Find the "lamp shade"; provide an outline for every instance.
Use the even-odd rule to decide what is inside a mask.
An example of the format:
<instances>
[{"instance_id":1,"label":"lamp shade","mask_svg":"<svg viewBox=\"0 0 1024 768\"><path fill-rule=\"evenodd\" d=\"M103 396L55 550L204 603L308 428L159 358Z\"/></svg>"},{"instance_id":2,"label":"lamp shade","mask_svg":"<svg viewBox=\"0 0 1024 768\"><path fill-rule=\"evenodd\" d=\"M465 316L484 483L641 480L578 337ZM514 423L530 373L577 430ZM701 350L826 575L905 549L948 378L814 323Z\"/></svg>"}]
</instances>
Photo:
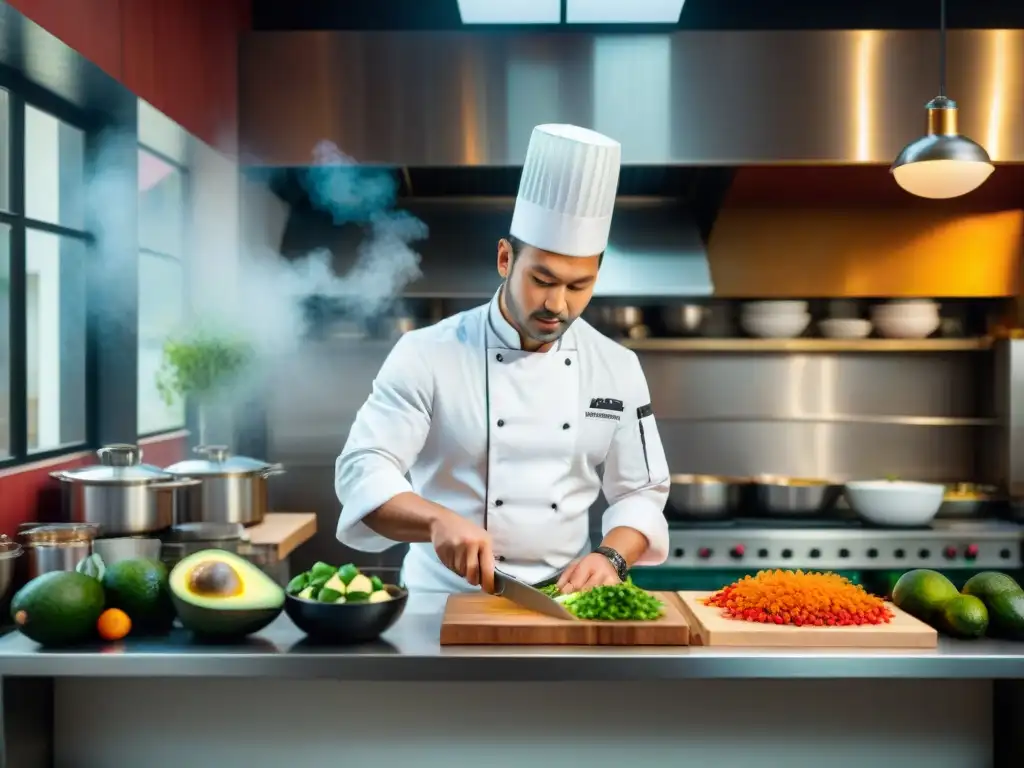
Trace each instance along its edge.
<instances>
[{"instance_id":1,"label":"lamp shade","mask_svg":"<svg viewBox=\"0 0 1024 768\"><path fill-rule=\"evenodd\" d=\"M891 171L897 183L908 192L920 197L935 199L947 199L967 194L982 185L993 172L994 167L985 149L970 139L957 133L956 103L940 96L928 104L928 133L905 147L892 165Z\"/></svg>"}]
</instances>

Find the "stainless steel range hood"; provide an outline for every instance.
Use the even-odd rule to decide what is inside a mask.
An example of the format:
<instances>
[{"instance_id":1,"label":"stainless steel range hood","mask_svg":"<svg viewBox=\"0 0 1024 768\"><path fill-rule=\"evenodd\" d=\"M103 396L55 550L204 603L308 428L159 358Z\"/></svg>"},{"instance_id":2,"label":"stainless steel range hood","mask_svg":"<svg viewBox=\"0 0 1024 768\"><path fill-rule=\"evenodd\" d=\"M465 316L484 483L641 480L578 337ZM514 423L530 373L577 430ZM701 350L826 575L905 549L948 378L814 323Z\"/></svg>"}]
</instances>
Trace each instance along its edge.
<instances>
[{"instance_id":1,"label":"stainless steel range hood","mask_svg":"<svg viewBox=\"0 0 1024 768\"><path fill-rule=\"evenodd\" d=\"M902 147L924 131L924 104L937 93L938 31L847 30L843 31L679 32L660 34L401 32L257 32L244 35L240 51L240 130L242 146L254 164L293 166L308 164L315 143L327 138L359 162L416 167L513 166L522 164L532 126L546 122L569 122L593 128L621 140L626 165L738 165L772 163L891 163ZM1024 30L958 30L949 34L948 91L961 99L961 130L984 144L996 162L1024 162L1024 132L1016 129L1014 117L1024 112L1024 89L1017 87Z\"/></svg>"},{"instance_id":2,"label":"stainless steel range hood","mask_svg":"<svg viewBox=\"0 0 1024 768\"><path fill-rule=\"evenodd\" d=\"M813 32L676 32L661 34L398 32L261 32L245 35L240 54L240 130L243 153L252 167L302 167L311 162L316 144L327 139L359 163L409 170L402 206L420 216L430 228L430 238L421 244L423 278L406 287L408 295L487 295L497 282L492 263L496 240L507 231L518 174L534 124L569 121L608 133L623 142L623 183L599 294L615 296L701 296L713 289L704 246L728 184L712 184L712 192L686 184L669 190L629 184L627 176L641 166L696 177L699 168L728 179L728 167L761 164L880 164L880 175L906 142L922 133L923 104L935 94L938 35L933 31L848 30ZM1024 161L1024 132L1014 130L1012 117L1024 111L1024 89L1014 88L1024 37L1023 30L967 30L949 33L949 91L963 96L962 130L985 144L995 161ZM284 244L286 252L329 246L344 271L346 259L342 234L299 204L295 208Z\"/></svg>"},{"instance_id":3,"label":"stainless steel range hood","mask_svg":"<svg viewBox=\"0 0 1024 768\"><path fill-rule=\"evenodd\" d=\"M705 246L719 204L732 178L731 168L650 168L628 167L623 170L609 244L594 295L599 297L644 298L705 297L713 294L713 286ZM403 193L395 206L425 222L430 235L412 246L420 256L421 277L404 287L403 297L487 298L499 285L495 262L497 241L509 233L519 169L446 169L405 169L395 175L403 180ZM292 169L276 178L275 192L292 205L280 248L287 257L296 258L322 247L332 251L335 271L343 275L353 268L365 231L355 224L340 225L310 198L303 182L306 169Z\"/></svg>"}]
</instances>

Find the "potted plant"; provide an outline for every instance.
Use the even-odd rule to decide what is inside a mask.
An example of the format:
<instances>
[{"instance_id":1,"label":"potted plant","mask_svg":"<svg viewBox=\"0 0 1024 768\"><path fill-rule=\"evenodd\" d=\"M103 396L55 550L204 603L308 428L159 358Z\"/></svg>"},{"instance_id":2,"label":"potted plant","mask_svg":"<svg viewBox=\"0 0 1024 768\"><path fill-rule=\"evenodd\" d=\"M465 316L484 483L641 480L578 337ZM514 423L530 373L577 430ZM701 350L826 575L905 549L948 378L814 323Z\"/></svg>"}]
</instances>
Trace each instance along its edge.
<instances>
[{"instance_id":1,"label":"potted plant","mask_svg":"<svg viewBox=\"0 0 1024 768\"><path fill-rule=\"evenodd\" d=\"M170 406L179 398L183 400L191 398L197 407L199 438L199 445L206 444L207 414L206 410L216 393L225 388L238 378L252 359L252 349L248 343L225 334L214 333L207 330L198 330L178 338L169 338L164 344L162 365L157 374L157 388L165 402Z\"/></svg>"}]
</instances>

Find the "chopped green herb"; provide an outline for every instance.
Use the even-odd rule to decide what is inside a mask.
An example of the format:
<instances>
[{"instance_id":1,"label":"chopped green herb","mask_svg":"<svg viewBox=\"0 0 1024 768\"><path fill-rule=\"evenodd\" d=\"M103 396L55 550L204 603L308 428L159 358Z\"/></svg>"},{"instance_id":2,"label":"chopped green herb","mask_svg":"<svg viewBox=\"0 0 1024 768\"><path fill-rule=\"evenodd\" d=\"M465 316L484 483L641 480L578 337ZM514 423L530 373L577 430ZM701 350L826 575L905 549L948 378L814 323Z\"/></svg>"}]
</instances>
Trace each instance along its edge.
<instances>
[{"instance_id":1,"label":"chopped green herb","mask_svg":"<svg viewBox=\"0 0 1024 768\"><path fill-rule=\"evenodd\" d=\"M629 579L621 584L595 587L587 590L566 595L561 594L556 584L541 588L542 592L556 599L568 610L579 619L603 621L626 620L630 621L653 620L660 618L664 610L664 604L650 593L636 586Z\"/></svg>"}]
</instances>

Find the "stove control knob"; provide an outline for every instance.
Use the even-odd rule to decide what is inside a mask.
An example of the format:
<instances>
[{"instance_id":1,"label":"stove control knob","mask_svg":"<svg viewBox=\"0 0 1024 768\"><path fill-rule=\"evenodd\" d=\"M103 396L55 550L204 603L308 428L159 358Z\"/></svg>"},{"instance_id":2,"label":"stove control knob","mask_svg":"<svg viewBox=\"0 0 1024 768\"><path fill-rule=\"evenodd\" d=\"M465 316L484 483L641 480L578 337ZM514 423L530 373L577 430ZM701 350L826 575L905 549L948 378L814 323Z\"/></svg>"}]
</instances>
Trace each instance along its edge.
<instances>
[{"instance_id":1,"label":"stove control knob","mask_svg":"<svg viewBox=\"0 0 1024 768\"><path fill-rule=\"evenodd\" d=\"M966 547L965 552L965 556L969 559L974 559L978 556L979 550L978 546L975 544L971 544Z\"/></svg>"},{"instance_id":2,"label":"stove control knob","mask_svg":"<svg viewBox=\"0 0 1024 768\"><path fill-rule=\"evenodd\" d=\"M734 558L742 558L745 553L745 549L744 545L740 544L733 547L729 554Z\"/></svg>"},{"instance_id":3,"label":"stove control knob","mask_svg":"<svg viewBox=\"0 0 1024 768\"><path fill-rule=\"evenodd\" d=\"M947 546L943 551L944 557L950 560L955 559L957 555L957 551L956 547L952 546Z\"/></svg>"},{"instance_id":4,"label":"stove control knob","mask_svg":"<svg viewBox=\"0 0 1024 768\"><path fill-rule=\"evenodd\" d=\"M698 556L703 559L709 559L712 553L711 548L703 547L698 550Z\"/></svg>"}]
</instances>

